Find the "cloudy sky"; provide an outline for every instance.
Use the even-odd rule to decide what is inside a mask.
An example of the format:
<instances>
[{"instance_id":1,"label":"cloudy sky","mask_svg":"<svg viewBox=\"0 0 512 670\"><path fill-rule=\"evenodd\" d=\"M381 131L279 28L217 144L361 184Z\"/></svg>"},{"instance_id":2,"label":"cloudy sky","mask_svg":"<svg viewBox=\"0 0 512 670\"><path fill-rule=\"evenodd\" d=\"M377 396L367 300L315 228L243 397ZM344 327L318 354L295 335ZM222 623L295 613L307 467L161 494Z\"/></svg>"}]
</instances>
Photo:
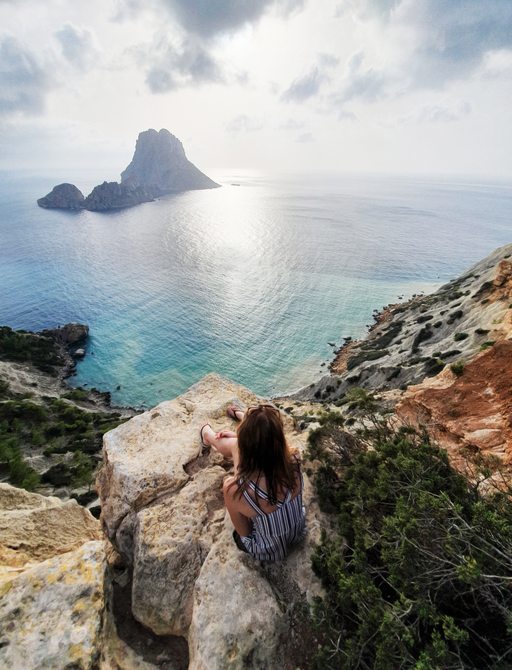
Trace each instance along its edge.
<instances>
[{"instance_id":1,"label":"cloudy sky","mask_svg":"<svg viewBox=\"0 0 512 670\"><path fill-rule=\"evenodd\" d=\"M457 174L512 178L512 0L87 0L0 0L0 167L29 169L97 167L99 174L114 178L131 158L137 133L144 129L166 127L183 141L189 158L206 170L214 168L392 173Z\"/></svg>"}]
</instances>

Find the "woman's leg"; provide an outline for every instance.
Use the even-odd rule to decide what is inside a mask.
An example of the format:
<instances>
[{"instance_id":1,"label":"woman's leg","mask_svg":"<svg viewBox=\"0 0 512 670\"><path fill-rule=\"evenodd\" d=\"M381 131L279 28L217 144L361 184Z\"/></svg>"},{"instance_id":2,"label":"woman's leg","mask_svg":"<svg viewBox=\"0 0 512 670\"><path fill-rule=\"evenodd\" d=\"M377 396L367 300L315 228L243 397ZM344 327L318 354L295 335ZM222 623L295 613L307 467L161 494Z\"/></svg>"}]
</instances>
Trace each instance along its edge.
<instances>
[{"instance_id":1,"label":"woman's leg","mask_svg":"<svg viewBox=\"0 0 512 670\"><path fill-rule=\"evenodd\" d=\"M217 435L208 424L204 429L202 434L204 443L210 446L212 446L224 456L233 460L236 461L237 451L237 437L217 437Z\"/></svg>"}]
</instances>

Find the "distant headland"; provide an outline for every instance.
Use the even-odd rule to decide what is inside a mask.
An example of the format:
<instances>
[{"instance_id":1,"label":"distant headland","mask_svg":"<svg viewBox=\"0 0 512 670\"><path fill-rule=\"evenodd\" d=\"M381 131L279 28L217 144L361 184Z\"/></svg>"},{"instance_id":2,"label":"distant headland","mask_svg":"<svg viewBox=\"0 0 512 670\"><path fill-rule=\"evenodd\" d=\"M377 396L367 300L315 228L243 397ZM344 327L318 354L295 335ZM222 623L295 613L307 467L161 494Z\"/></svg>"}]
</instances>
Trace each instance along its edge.
<instances>
[{"instance_id":1,"label":"distant headland","mask_svg":"<svg viewBox=\"0 0 512 670\"><path fill-rule=\"evenodd\" d=\"M44 197L37 200L37 204L42 208L75 210L86 209L92 211L106 211L130 207L167 194L192 190L215 188L220 186L191 163L187 158L181 141L164 128L159 131L150 129L140 133L137 140L134 155L130 164L121 174L121 182L105 182L95 187L86 198L74 184L64 183L55 186L51 192Z\"/></svg>"}]
</instances>

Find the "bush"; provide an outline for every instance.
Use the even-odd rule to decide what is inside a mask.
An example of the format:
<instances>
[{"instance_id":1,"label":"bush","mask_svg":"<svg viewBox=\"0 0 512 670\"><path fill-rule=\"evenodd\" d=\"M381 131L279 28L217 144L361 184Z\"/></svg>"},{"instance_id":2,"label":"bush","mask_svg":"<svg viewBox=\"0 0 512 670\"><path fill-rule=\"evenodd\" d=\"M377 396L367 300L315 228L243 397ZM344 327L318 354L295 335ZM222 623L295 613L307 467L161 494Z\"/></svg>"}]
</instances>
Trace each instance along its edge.
<instances>
[{"instance_id":1,"label":"bush","mask_svg":"<svg viewBox=\"0 0 512 670\"><path fill-rule=\"evenodd\" d=\"M456 334L455 332L454 339L456 341L461 341L467 338L469 334L461 332L457 332Z\"/></svg>"},{"instance_id":2,"label":"bush","mask_svg":"<svg viewBox=\"0 0 512 670\"><path fill-rule=\"evenodd\" d=\"M0 357L5 360L11 360L19 362L26 362L31 363L43 371L54 374L55 370L54 366L62 365L63 361L59 353L57 345L51 338L31 333L26 333L22 331L17 332L6 326L0 327Z\"/></svg>"},{"instance_id":3,"label":"bush","mask_svg":"<svg viewBox=\"0 0 512 670\"><path fill-rule=\"evenodd\" d=\"M486 669L501 670L510 667L512 591L510 585L512 570L512 502L502 493L484 497L450 466L446 453L406 428L375 442L372 449L341 460L332 449L322 456L322 467L315 478L323 510L336 512L336 529L331 536L324 535L313 559L314 568L326 587L326 597L316 602L315 617L323 636L314 667L323 670L349 670L359 668L382 670Z\"/></svg>"},{"instance_id":4,"label":"bush","mask_svg":"<svg viewBox=\"0 0 512 670\"><path fill-rule=\"evenodd\" d=\"M87 401L89 398L89 392L84 389L80 388L76 388L62 395L62 397L75 401Z\"/></svg>"},{"instance_id":5,"label":"bush","mask_svg":"<svg viewBox=\"0 0 512 670\"><path fill-rule=\"evenodd\" d=\"M457 376L461 376L463 373L465 365L463 361L457 361L453 363L450 366L451 371Z\"/></svg>"}]
</instances>

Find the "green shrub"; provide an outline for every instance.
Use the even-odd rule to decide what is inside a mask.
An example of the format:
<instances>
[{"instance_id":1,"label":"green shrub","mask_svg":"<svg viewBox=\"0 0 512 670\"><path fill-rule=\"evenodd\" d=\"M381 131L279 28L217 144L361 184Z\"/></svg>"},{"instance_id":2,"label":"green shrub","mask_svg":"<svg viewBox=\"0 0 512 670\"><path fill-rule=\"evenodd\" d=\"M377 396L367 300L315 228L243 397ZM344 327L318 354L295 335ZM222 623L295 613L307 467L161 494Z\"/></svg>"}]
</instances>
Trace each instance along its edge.
<instances>
[{"instance_id":1,"label":"green shrub","mask_svg":"<svg viewBox=\"0 0 512 670\"><path fill-rule=\"evenodd\" d=\"M451 364L450 367L451 371L457 376L461 376L463 373L465 366L465 365L464 361L459 360Z\"/></svg>"},{"instance_id":2,"label":"green shrub","mask_svg":"<svg viewBox=\"0 0 512 670\"><path fill-rule=\"evenodd\" d=\"M8 438L2 437L0 440L0 461L6 469L9 480L13 485L32 490L39 484L39 477L35 470L27 463L23 459L16 436Z\"/></svg>"},{"instance_id":3,"label":"green shrub","mask_svg":"<svg viewBox=\"0 0 512 670\"><path fill-rule=\"evenodd\" d=\"M89 393L85 389L79 388L75 388L64 394L62 397L75 401L85 401L89 399Z\"/></svg>"},{"instance_id":4,"label":"green shrub","mask_svg":"<svg viewBox=\"0 0 512 670\"><path fill-rule=\"evenodd\" d=\"M447 454L407 428L374 443L372 450L358 453L352 458L337 458L335 448L328 451L316 476L316 484L323 510L335 514L335 530L329 535L325 534L314 556L313 566L325 586L325 597L316 603L315 613L317 624L323 634L314 667L320 670L434 670L438 669L503 670L510 667L512 592L510 585L512 570L512 502L503 494L483 496L449 465Z\"/></svg>"},{"instance_id":5,"label":"green shrub","mask_svg":"<svg viewBox=\"0 0 512 670\"><path fill-rule=\"evenodd\" d=\"M486 341L480 345L480 350L484 350L491 347L495 344L495 341Z\"/></svg>"},{"instance_id":6,"label":"green shrub","mask_svg":"<svg viewBox=\"0 0 512 670\"><path fill-rule=\"evenodd\" d=\"M454 339L456 341L461 341L467 338L469 334L461 332L457 332L456 334L455 332Z\"/></svg>"},{"instance_id":7,"label":"green shrub","mask_svg":"<svg viewBox=\"0 0 512 670\"><path fill-rule=\"evenodd\" d=\"M9 385L7 381L2 379L0 379L0 399L4 399L9 397Z\"/></svg>"},{"instance_id":8,"label":"green shrub","mask_svg":"<svg viewBox=\"0 0 512 670\"><path fill-rule=\"evenodd\" d=\"M26 362L31 363L43 371L54 374L55 370L54 366L62 365L63 361L60 356L57 346L54 341L50 338L31 333L26 333L22 331L17 332L6 326L0 327L0 359L21 362Z\"/></svg>"}]
</instances>

